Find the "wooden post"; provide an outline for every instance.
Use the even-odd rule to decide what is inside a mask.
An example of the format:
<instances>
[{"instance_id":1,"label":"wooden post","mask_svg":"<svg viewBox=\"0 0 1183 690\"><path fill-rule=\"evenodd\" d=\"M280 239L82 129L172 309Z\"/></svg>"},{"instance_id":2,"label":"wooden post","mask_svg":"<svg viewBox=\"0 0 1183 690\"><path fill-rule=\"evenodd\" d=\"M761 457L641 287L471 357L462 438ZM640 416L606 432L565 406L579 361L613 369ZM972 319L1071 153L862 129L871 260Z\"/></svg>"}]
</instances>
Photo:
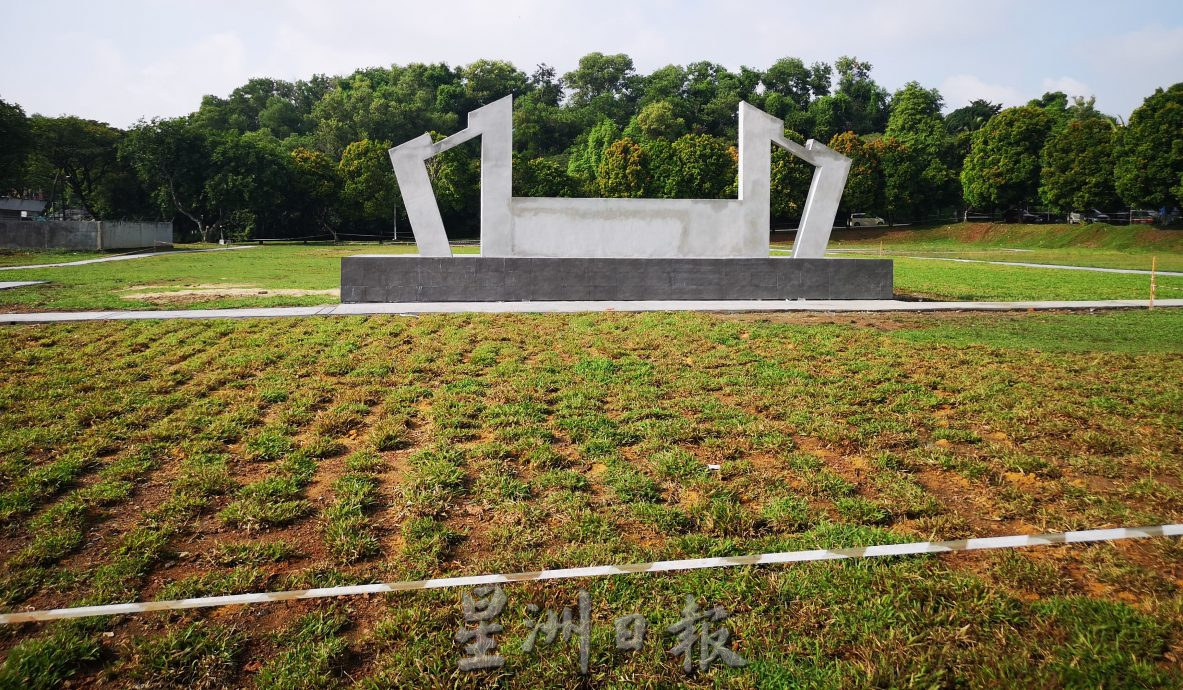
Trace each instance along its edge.
<instances>
[{"instance_id":1,"label":"wooden post","mask_svg":"<svg viewBox=\"0 0 1183 690\"><path fill-rule=\"evenodd\" d=\"M1156 289L1156 256L1152 256L1152 262L1150 282L1150 297L1148 309L1154 309L1154 304Z\"/></svg>"}]
</instances>

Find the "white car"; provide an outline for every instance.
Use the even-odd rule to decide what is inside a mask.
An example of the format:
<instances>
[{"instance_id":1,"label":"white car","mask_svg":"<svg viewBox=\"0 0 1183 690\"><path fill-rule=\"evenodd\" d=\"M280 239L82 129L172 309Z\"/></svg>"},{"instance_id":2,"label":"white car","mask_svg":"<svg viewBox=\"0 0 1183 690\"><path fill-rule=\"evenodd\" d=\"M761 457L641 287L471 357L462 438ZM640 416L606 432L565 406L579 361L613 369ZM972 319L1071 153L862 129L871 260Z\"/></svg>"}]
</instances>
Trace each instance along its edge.
<instances>
[{"instance_id":1,"label":"white car","mask_svg":"<svg viewBox=\"0 0 1183 690\"><path fill-rule=\"evenodd\" d=\"M864 213L853 213L849 217L847 227L854 227L885 226L886 224L885 220L881 218L868 215Z\"/></svg>"}]
</instances>

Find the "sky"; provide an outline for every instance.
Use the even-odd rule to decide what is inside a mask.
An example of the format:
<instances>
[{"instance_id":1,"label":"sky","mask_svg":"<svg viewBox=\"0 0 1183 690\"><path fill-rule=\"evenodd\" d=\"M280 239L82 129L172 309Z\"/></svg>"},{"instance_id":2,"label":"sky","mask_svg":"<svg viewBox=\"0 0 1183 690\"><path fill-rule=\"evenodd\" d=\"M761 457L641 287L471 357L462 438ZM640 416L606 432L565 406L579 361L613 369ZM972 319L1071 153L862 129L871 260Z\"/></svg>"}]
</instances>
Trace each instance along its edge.
<instances>
[{"instance_id":1,"label":"sky","mask_svg":"<svg viewBox=\"0 0 1183 690\"><path fill-rule=\"evenodd\" d=\"M873 63L872 77L891 92L913 79L943 94L947 111L979 98L1016 106L1049 90L1096 97L1099 110L1125 119L1156 88L1183 81L1183 0L846 0L842 2L775 0L580 0L468 0L464 1L266 0L37 0L9 0L3 11L6 30L0 45L0 99L20 104L28 113L77 115L125 128L141 118L180 116L197 109L204 94L224 96L254 76L297 80L317 73L340 75L365 67L428 61L462 65L481 58L508 60L529 74L539 62L554 66L560 74L576 67L579 57L592 51L629 54L642 74L666 65L709 60L734 70L743 65L763 70L785 55L830 63L845 54Z\"/></svg>"}]
</instances>

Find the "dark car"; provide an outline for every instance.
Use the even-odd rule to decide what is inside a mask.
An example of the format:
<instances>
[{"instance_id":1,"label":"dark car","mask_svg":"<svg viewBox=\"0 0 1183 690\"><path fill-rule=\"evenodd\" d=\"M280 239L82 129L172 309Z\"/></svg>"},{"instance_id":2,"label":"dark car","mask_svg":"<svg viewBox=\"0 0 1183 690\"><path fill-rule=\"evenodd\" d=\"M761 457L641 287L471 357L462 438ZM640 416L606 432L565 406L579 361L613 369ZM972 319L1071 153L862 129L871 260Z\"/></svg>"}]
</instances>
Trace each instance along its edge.
<instances>
[{"instance_id":1,"label":"dark car","mask_svg":"<svg viewBox=\"0 0 1183 690\"><path fill-rule=\"evenodd\" d=\"M1084 218L1084 223L1109 223L1111 219L1108 215L1096 209L1092 209L1085 213Z\"/></svg>"},{"instance_id":2,"label":"dark car","mask_svg":"<svg viewBox=\"0 0 1183 690\"><path fill-rule=\"evenodd\" d=\"M1004 222L1009 223L1039 224L1044 222L1044 217L1026 210L1016 209L1010 209L1004 213Z\"/></svg>"}]
</instances>

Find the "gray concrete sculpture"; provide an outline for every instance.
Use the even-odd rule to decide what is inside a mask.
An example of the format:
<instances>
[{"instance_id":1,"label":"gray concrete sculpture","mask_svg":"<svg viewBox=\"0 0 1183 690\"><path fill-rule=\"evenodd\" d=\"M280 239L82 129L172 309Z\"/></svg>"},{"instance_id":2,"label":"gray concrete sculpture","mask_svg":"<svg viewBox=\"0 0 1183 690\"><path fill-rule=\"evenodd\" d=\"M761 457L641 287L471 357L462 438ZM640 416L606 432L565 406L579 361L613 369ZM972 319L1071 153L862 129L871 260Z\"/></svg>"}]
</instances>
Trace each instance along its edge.
<instances>
[{"instance_id":1,"label":"gray concrete sculpture","mask_svg":"<svg viewBox=\"0 0 1183 690\"><path fill-rule=\"evenodd\" d=\"M434 143L428 133L391 149L390 156L421 257L447 257L452 255L425 164L429 158L479 136L481 140L481 253L482 257L626 259L768 258L769 250L771 147L773 143L816 167L794 246L793 258L823 258L851 161L812 139L801 145L784 137L784 122L742 101L739 107L739 199L714 200L700 199L534 198L512 197L512 99L511 95L469 113L468 128Z\"/></svg>"}]
</instances>

